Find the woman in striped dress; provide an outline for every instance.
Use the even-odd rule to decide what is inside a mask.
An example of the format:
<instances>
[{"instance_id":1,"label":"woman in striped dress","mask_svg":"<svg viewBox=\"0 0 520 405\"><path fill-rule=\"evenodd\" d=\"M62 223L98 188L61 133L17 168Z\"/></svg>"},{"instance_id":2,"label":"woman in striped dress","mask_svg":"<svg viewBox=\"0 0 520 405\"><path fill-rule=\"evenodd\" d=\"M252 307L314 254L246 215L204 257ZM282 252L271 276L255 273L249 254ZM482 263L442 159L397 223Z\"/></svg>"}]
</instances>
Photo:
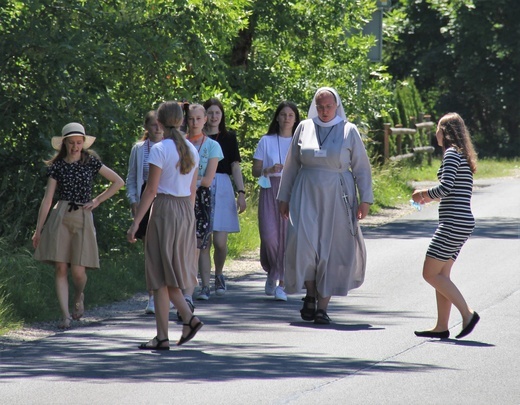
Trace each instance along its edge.
<instances>
[{"instance_id":1,"label":"woman in striped dress","mask_svg":"<svg viewBox=\"0 0 520 405\"><path fill-rule=\"evenodd\" d=\"M451 269L463 245L474 229L475 222L471 209L471 201L473 182L473 175L476 171L477 159L469 133L462 118L457 113L448 113L439 120L436 135L437 141L444 151L443 159L437 175L439 180L440 184L429 189L415 190L412 196L414 201L423 204L431 201L440 199L439 210L439 223L427 251L423 269L423 278L435 288L438 314L436 326L432 330L414 332L418 337L441 338L449 338L448 322L452 303L460 311L462 318L462 330L455 338L461 338L469 334L473 329L480 319L478 314L470 308L459 290L450 278Z\"/></svg>"}]
</instances>

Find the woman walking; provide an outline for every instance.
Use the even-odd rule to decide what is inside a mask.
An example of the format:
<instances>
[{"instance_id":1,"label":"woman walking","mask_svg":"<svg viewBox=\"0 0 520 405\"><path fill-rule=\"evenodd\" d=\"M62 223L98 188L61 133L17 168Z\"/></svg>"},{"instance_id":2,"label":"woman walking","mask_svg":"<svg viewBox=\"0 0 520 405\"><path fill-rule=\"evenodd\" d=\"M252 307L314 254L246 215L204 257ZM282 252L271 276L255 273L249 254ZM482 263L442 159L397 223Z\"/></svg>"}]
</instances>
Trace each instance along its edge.
<instances>
[{"instance_id":1,"label":"woman walking","mask_svg":"<svg viewBox=\"0 0 520 405\"><path fill-rule=\"evenodd\" d=\"M70 327L72 319L78 320L84 315L84 291L87 281L86 268L99 268L99 255L92 211L116 193L124 184L122 178L102 163L90 148L96 138L85 133L85 129L81 124L73 122L63 126L62 135L53 137L51 143L57 154L47 162L48 169L47 173L48 177L46 191L40 206L36 229L32 238L35 250L34 259L55 265L56 290L62 314L62 319L58 326L63 329ZM110 182L110 187L92 199L93 182L97 172ZM69 311L69 293L68 270L70 266L75 293L72 318ZM54 196L58 192L58 203L51 209Z\"/></svg>"},{"instance_id":2,"label":"woman walking","mask_svg":"<svg viewBox=\"0 0 520 405\"><path fill-rule=\"evenodd\" d=\"M157 119L163 131L164 140L151 148L149 160L149 173L148 180L132 224L127 233L127 240L132 243L136 241L135 236L141 221L150 206L152 207L146 234L145 254L147 287L154 293L156 325L156 336L148 342L141 344L138 349L149 350L169 350L168 324L169 302L173 302L185 322L177 345L184 344L193 338L204 324L192 312L182 293L182 289L193 288L197 283L196 244L194 205L197 178L198 154L194 146L189 143L179 131L183 118L183 111L177 102L165 102L157 109Z\"/></svg>"},{"instance_id":3,"label":"woman walking","mask_svg":"<svg viewBox=\"0 0 520 405\"><path fill-rule=\"evenodd\" d=\"M358 287L363 283L366 266L366 253L364 241L358 221L366 217L373 199L371 168L365 147L356 126L347 121L341 100L335 89L327 87L318 89L311 104L307 119L301 122L294 135L284 168L278 197L280 212L283 217L289 219L285 260L285 292L298 294L304 286L306 290L303 307L300 312L303 320L312 321L317 324L327 324L331 322L327 310L331 296L346 296L350 290Z\"/></svg>"},{"instance_id":4,"label":"woman walking","mask_svg":"<svg viewBox=\"0 0 520 405\"><path fill-rule=\"evenodd\" d=\"M462 317L462 330L455 338L461 338L471 333L480 318L478 314L469 307L461 293L450 277L452 268L462 247L473 231L475 223L471 208L471 202L473 182L473 175L476 171L477 157L468 131L462 118L456 113L450 113L443 116L439 121L436 134L437 143L444 149L443 159L437 175L440 185L427 189L415 190L412 197L415 202L423 204L440 198L439 211L439 223L427 251L423 267L423 276L426 281L435 288L437 305L437 321L435 327L430 330L414 332L418 337L439 338L448 338L450 334L448 326L452 303L458 309Z\"/></svg>"},{"instance_id":5,"label":"woman walking","mask_svg":"<svg viewBox=\"0 0 520 405\"><path fill-rule=\"evenodd\" d=\"M284 290L284 263L287 220L281 216L278 207L277 196L284 165L294 132L300 121L299 111L294 103L287 101L283 101L278 105L267 133L260 140L253 157L252 175L259 178L260 189L258 209L258 222L260 238L260 262L267 275L265 286L265 295L272 296L278 301L287 301L287 296Z\"/></svg>"}]
</instances>

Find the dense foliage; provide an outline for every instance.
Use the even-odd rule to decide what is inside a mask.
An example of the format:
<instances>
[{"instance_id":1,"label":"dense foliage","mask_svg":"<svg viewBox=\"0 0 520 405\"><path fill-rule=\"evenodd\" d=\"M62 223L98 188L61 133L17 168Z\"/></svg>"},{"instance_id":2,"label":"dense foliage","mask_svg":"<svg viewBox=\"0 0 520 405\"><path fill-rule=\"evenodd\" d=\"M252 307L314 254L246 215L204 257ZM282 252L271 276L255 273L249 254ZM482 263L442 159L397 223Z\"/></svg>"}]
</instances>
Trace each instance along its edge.
<instances>
[{"instance_id":1,"label":"dense foliage","mask_svg":"<svg viewBox=\"0 0 520 405\"><path fill-rule=\"evenodd\" d=\"M517 156L520 150L520 53L517 48L520 35L520 3L515 0L393 0L394 9L387 19L392 34L386 48L386 63L395 80L413 76L429 111L439 116L450 111L457 111L464 117L475 139L481 156L490 155Z\"/></svg>"},{"instance_id":2,"label":"dense foliage","mask_svg":"<svg viewBox=\"0 0 520 405\"><path fill-rule=\"evenodd\" d=\"M59 135L63 124L72 121L83 122L89 134L97 136L94 148L108 166L125 176L130 148L140 134L142 116L165 98L200 102L212 96L220 97L225 105L229 126L236 129L241 141L246 178L253 184L248 165L257 140L267 128L272 111L283 98L297 102L305 116L313 92L321 85L334 85L343 97L350 118L367 128L385 111L389 111L389 77L368 61L367 53L374 39L360 33L375 7L375 1L300 0L295 2L252 0L116 0L108 2L92 2L84 0L3 0L0 9L0 103L2 118L0 125L0 169L2 173L0 236L27 245L34 226L46 179L43 161L51 156L50 136ZM106 253L111 248L125 249L124 232L129 222L129 210L122 191L117 197L99 207L96 215L101 251Z\"/></svg>"}]
</instances>

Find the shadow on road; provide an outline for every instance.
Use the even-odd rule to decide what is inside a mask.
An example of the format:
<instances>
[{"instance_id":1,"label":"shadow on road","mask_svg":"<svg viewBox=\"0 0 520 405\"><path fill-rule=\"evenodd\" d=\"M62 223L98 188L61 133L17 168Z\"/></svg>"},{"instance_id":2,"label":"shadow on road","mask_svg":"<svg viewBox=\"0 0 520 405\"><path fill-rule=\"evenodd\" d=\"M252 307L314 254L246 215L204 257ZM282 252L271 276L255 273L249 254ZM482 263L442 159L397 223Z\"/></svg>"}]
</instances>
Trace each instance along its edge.
<instances>
[{"instance_id":1,"label":"shadow on road","mask_svg":"<svg viewBox=\"0 0 520 405\"><path fill-rule=\"evenodd\" d=\"M405 239L420 238L428 238L432 236L438 224L437 220L399 220L380 227L363 229L362 227L363 234L366 239L387 238ZM488 218L476 218L476 226L471 237L476 238L507 239L516 239L520 238L520 224L513 219L496 217Z\"/></svg>"},{"instance_id":2,"label":"shadow on road","mask_svg":"<svg viewBox=\"0 0 520 405\"><path fill-rule=\"evenodd\" d=\"M258 273L234 281L225 297L197 303L196 312L206 324L193 341L182 347L173 347L182 330L173 311L170 317L170 335L172 350L159 352L138 350L137 345L155 335L154 318L135 311L35 341L8 347L0 352L0 382L26 378L136 382L146 377L146 382L185 381L199 382L262 379L329 377L333 378L354 374L431 372L441 368L428 364L420 364L388 360L355 358L347 348L342 354L329 349L324 333L345 333L345 344L351 339L359 339L354 333L370 333L384 328L357 321L343 321L354 313L361 314L369 320L375 309L354 307L338 302L331 304L330 314L335 322L325 327L302 321L299 316L301 301L293 295L288 302L276 302L262 292L264 274ZM319 354L307 347L299 337L299 333L314 334L305 338L318 341L323 338L323 349ZM388 317L389 323L409 314L377 311L380 316Z\"/></svg>"}]
</instances>

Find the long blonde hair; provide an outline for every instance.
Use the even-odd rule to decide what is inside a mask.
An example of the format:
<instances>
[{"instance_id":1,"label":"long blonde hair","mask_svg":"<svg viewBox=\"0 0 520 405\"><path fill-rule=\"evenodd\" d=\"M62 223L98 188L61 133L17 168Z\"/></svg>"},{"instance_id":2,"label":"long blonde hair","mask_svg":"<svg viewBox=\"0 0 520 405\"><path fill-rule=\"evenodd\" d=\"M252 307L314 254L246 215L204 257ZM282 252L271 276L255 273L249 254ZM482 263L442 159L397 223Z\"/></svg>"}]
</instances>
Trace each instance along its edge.
<instances>
[{"instance_id":1,"label":"long blonde hair","mask_svg":"<svg viewBox=\"0 0 520 405\"><path fill-rule=\"evenodd\" d=\"M174 101L167 101L160 105L157 111L157 120L164 128L164 139L173 139L180 157L177 167L180 167L180 174L188 174L195 165L195 161L188 145L183 135L180 133L179 128L183 120L183 113L182 109L178 103Z\"/></svg>"},{"instance_id":2,"label":"long blonde hair","mask_svg":"<svg viewBox=\"0 0 520 405\"><path fill-rule=\"evenodd\" d=\"M447 113L439 121L439 126L443 134L443 147L445 148L453 147L465 157L473 173L475 173L477 169L477 156L468 130L461 116L456 113Z\"/></svg>"}]
</instances>

